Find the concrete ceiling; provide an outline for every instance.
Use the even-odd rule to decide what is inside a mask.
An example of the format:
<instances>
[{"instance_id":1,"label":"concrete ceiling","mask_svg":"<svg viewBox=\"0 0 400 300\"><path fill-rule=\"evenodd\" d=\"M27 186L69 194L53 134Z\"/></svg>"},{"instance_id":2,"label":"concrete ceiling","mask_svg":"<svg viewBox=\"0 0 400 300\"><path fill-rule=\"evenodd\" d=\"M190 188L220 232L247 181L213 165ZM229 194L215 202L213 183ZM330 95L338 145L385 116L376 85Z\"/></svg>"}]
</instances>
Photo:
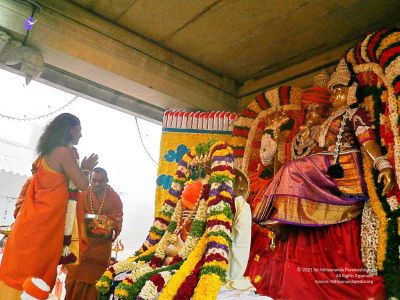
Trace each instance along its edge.
<instances>
[{"instance_id":1,"label":"concrete ceiling","mask_svg":"<svg viewBox=\"0 0 400 300\"><path fill-rule=\"evenodd\" d=\"M103 0L69 0L96 14L137 34L163 47L171 50L215 73L233 79L240 84L248 80L260 78L303 61L360 38L367 32L392 25L399 21L400 1L396 0L245 0L123 0L116 1Z\"/></svg>"},{"instance_id":2,"label":"concrete ceiling","mask_svg":"<svg viewBox=\"0 0 400 300\"><path fill-rule=\"evenodd\" d=\"M322 69L331 71L344 53L367 33L386 27L399 25L400 0L130 0L35 0L43 8L37 14L37 21L26 43L39 48L44 57L46 69L39 79L109 106L159 122L165 109L175 108L189 110L239 110L248 104L256 94L283 84L304 87L311 85L313 76ZM29 0L0 0L0 27L14 38L22 41L26 34L21 25L32 12Z\"/></svg>"}]
</instances>

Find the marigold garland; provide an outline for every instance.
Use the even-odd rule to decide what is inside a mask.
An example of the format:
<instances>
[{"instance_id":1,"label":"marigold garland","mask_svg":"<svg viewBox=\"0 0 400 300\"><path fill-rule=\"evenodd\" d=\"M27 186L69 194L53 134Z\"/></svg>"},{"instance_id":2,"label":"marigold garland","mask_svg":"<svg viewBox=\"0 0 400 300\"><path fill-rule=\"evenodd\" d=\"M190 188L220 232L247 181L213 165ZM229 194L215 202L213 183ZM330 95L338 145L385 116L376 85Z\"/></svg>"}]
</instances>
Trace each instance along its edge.
<instances>
[{"instance_id":1,"label":"marigold garland","mask_svg":"<svg viewBox=\"0 0 400 300\"><path fill-rule=\"evenodd\" d=\"M173 299L182 283L185 281L186 277L190 275L191 271L194 269L197 264L201 259L204 253L206 247L207 237L205 233L201 238L194 250L190 253L186 260L183 264L181 268L173 275L168 284L162 291L158 299L159 300L168 300Z\"/></svg>"},{"instance_id":2,"label":"marigold garland","mask_svg":"<svg viewBox=\"0 0 400 300\"><path fill-rule=\"evenodd\" d=\"M199 272L201 266L200 288L193 291L195 295L203 294L201 290L204 284L212 285L216 284L212 291L205 299L215 299L228 270L228 260L229 248L231 244L230 235L232 224L234 206L233 197L233 181L235 176L233 166L233 151L226 143L211 141L193 148L184 156L178 168L169 195L164 203L162 211L156 218L145 242L135 257L129 259L126 265L114 265L117 269L110 267L102 276L96 285L102 297L107 294L116 275L123 271L133 269L131 274L127 277L116 287L114 295L122 299L134 299L137 295L139 299L149 299L155 292L155 288L160 289L161 282L160 276L155 276L163 272L173 272L178 269L177 274L192 272L202 258L205 250L204 265L197 266ZM191 160L200 154L202 158L208 155L212 158L211 169L211 176L209 182L210 187L206 194L207 200L200 201L199 207L184 246L169 266L162 267L166 245L165 241L171 233L176 230L181 214L181 205L179 200L184 184L187 180L188 167ZM167 299L173 299L186 278L173 275L161 292L171 295L171 289L175 294ZM196 275L189 283L193 285L193 280L197 279ZM219 280L212 280L213 276L218 276ZM209 213L209 220L205 221ZM203 234L207 230L207 234Z\"/></svg>"},{"instance_id":3,"label":"marigold garland","mask_svg":"<svg viewBox=\"0 0 400 300\"><path fill-rule=\"evenodd\" d=\"M201 276L199 281L195 289L195 291L192 299L194 300L215 299L216 299L223 282L222 283L221 277L217 274L209 273L211 274L206 274Z\"/></svg>"},{"instance_id":4,"label":"marigold garland","mask_svg":"<svg viewBox=\"0 0 400 300\"><path fill-rule=\"evenodd\" d=\"M222 150L218 148L225 143L215 143L210 150L211 153L218 153L218 157L223 155L225 161L229 167L227 171L213 173L209 181L211 185L210 197L208 201L207 238L207 248L204 258L205 262L201 270L199 281L194 291L193 299L216 299L217 295L222 284L225 279L228 268L228 260L230 248L232 242L230 236L232 227L233 215L232 209L233 205L233 191L232 189L234 177L233 163L231 159L233 153L229 146ZM220 226L214 226L213 220L220 221ZM212 170L217 167L216 161L214 159L212 165Z\"/></svg>"},{"instance_id":5,"label":"marigold garland","mask_svg":"<svg viewBox=\"0 0 400 300\"><path fill-rule=\"evenodd\" d=\"M392 205L392 210L390 203L395 197L400 203L400 193L398 185L400 184L400 134L399 130L400 88L400 41L400 31L396 29L385 29L371 34L347 52L346 58L354 71L366 97L372 94L373 102L373 115L378 139L388 150L388 160L394 165L397 184L389 196L390 200L381 195L382 185L377 183L377 171L372 174L366 170L372 170L371 161L364 162L364 171L373 210L379 221L379 230L377 256L377 264L385 279L386 296L400 298L400 288L398 284L400 280L399 235L399 225L397 220L400 215L400 209ZM367 107L371 108L371 104L367 103Z\"/></svg>"}]
</instances>

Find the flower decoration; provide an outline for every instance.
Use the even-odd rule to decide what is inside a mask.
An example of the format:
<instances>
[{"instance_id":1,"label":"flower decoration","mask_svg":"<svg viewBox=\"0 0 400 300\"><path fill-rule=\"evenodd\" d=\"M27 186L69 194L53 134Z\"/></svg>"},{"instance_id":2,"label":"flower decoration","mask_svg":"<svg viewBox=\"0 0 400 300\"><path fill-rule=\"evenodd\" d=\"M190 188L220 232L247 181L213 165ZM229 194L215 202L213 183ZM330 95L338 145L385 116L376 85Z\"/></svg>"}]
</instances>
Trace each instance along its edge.
<instances>
[{"instance_id":1,"label":"flower decoration","mask_svg":"<svg viewBox=\"0 0 400 300\"><path fill-rule=\"evenodd\" d=\"M392 202L396 199L400 204L400 193L399 189L400 179L400 134L399 130L400 120L399 116L400 110L400 50L399 46L400 40L400 31L396 29L384 29L368 35L359 43L347 52L346 59L351 66L355 74L360 86L359 94L363 95L364 104L375 123L375 127L378 143L386 147L388 160L394 168L397 183L388 197L382 196L382 185L377 182L378 172L371 172L372 164L366 157L364 161L364 171L372 209L378 221L378 236L377 249L368 249L376 252L376 262L377 268L385 278L386 297L400 298L400 288L398 284L400 280L399 233L399 225L400 209Z\"/></svg>"},{"instance_id":2,"label":"flower decoration","mask_svg":"<svg viewBox=\"0 0 400 300\"><path fill-rule=\"evenodd\" d=\"M164 190L168 190L171 187L172 183L173 176L165 174L160 174L162 175L159 175L156 181L157 186L161 186Z\"/></svg>"},{"instance_id":3,"label":"flower decoration","mask_svg":"<svg viewBox=\"0 0 400 300\"><path fill-rule=\"evenodd\" d=\"M169 162L180 162L184 155L188 152L189 148L185 145L182 144L178 145L176 151L172 150L167 151L167 152L164 156L165 159Z\"/></svg>"},{"instance_id":4,"label":"flower decoration","mask_svg":"<svg viewBox=\"0 0 400 300\"><path fill-rule=\"evenodd\" d=\"M233 166L233 151L226 143L210 141L193 148L184 155L173 178L168 197L165 201L161 212L156 218L144 244L135 256L122 263L118 263L108 269L102 276L96 286L102 297L106 297L116 275L129 270L131 273L115 287L114 295L121 299L151 299L161 290L160 299L178 299L189 290L193 297L203 296L205 292L204 288L208 285L215 285L205 299L214 299L225 277L228 266L228 256L231 243L230 237L234 209L233 194L233 181L235 176ZM183 187L190 177L191 171L196 169L198 165L205 164L211 159L211 174L207 184L203 184L201 191L196 198L194 209L196 213L195 217L191 224L189 233L182 247L169 263L166 263L166 251L174 237L183 227L182 218L182 201L181 196Z\"/></svg>"}]
</instances>

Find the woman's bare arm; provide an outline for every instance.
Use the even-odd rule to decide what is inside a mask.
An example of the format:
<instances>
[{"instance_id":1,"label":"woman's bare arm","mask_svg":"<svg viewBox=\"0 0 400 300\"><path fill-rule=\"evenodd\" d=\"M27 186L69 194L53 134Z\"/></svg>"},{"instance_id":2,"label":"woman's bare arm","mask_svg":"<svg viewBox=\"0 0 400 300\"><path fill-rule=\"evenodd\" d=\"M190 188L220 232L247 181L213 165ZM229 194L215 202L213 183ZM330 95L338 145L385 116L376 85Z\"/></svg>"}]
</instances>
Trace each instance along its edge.
<instances>
[{"instance_id":1,"label":"woman's bare arm","mask_svg":"<svg viewBox=\"0 0 400 300\"><path fill-rule=\"evenodd\" d=\"M51 167L66 174L68 178L72 180L72 181L78 189L83 191L87 189L89 184L88 173L86 172L82 172L74 156L73 150L68 147L57 147L48 155L46 160ZM86 169L90 172L97 163L97 156L92 160L95 160L89 168L91 167L91 169Z\"/></svg>"}]
</instances>

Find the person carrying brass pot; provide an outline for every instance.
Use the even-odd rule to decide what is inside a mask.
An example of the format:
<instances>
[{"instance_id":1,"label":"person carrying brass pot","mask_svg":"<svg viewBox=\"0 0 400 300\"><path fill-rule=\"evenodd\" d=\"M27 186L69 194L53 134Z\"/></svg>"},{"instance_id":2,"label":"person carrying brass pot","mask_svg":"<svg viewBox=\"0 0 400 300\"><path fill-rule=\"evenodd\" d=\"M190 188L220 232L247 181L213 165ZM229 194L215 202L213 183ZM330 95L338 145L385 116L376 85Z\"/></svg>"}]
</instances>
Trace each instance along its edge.
<instances>
[{"instance_id":1,"label":"person carrying brass pot","mask_svg":"<svg viewBox=\"0 0 400 300\"><path fill-rule=\"evenodd\" d=\"M81 261L79 265L69 267L66 282L66 300L73 300L84 299L88 300L97 299L97 291L95 287L96 282L107 268L111 257L111 252L112 244L120 233L122 227L123 215L123 206L120 197L108 184L108 178L106 170L97 167L93 169L91 176L91 184L86 192L82 192L80 196L84 204L86 229L88 237L88 249L81 255Z\"/></svg>"}]
</instances>

